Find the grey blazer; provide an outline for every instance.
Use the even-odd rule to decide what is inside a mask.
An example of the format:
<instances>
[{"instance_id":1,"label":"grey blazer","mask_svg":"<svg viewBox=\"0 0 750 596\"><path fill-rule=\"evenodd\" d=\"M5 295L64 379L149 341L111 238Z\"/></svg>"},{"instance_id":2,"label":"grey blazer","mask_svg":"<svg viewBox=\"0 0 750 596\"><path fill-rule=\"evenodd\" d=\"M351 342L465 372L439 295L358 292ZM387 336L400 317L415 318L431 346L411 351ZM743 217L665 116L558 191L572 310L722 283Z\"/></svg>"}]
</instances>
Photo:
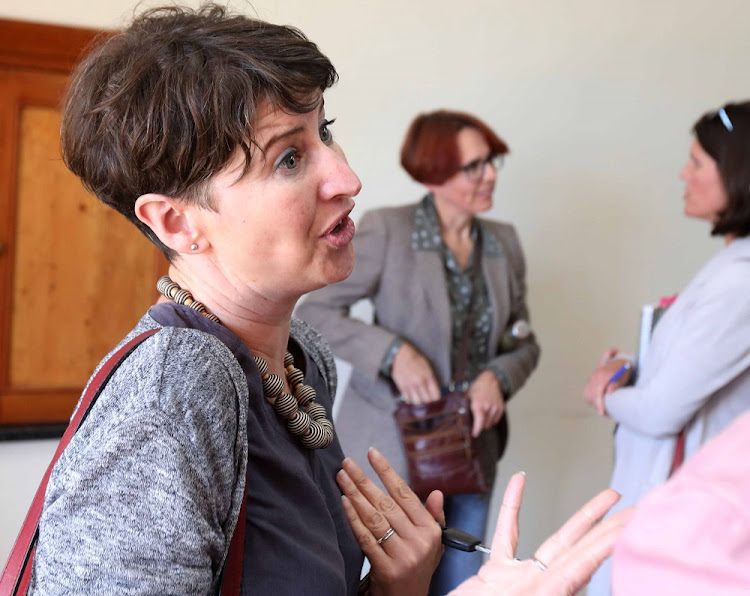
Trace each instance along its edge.
<instances>
[{"instance_id":1,"label":"grey blazer","mask_svg":"<svg viewBox=\"0 0 750 596\"><path fill-rule=\"evenodd\" d=\"M405 477L408 470L393 415L398 396L394 384L380 372L382 361L393 340L399 337L411 342L431 363L440 384L450 382L451 313L443 264L438 251L416 250L412 244L415 211L419 203L406 206L385 208L365 213L359 222L354 242L355 268L348 279L309 294L299 306L295 314L321 331L338 357L352 364L353 372L335 425L345 454L364 464L368 447L375 446L386 455L397 472ZM496 256L482 253L482 271L486 280L492 308L492 320L489 351L495 364L504 371L513 395L522 386L537 364L540 351L535 339L531 339L512 352L499 354L499 343L509 321L529 317L525 299L525 262L516 232L510 224L478 219L486 245L493 241L501 246ZM492 463L490 473L494 476L494 464L501 455L507 438L507 423L504 416L502 422L482 435L483 452ZM361 299L369 299L373 305L374 319L372 324L350 317L350 307Z\"/></svg>"}]
</instances>

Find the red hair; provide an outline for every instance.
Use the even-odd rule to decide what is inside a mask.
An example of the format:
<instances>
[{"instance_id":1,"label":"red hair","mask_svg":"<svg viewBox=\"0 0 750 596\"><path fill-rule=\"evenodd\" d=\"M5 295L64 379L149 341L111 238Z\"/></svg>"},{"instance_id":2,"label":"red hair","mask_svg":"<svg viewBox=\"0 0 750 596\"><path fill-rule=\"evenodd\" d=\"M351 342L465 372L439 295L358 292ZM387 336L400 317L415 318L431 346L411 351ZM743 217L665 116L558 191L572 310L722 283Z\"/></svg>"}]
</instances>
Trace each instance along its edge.
<instances>
[{"instance_id":1,"label":"red hair","mask_svg":"<svg viewBox=\"0 0 750 596\"><path fill-rule=\"evenodd\" d=\"M441 184L460 170L461 165L457 141L458 133L465 128L472 128L478 131L485 139L494 155L508 154L508 146L490 127L479 119L467 113L443 110L418 115L410 125L401 149L401 165L416 182L431 184Z\"/></svg>"}]
</instances>

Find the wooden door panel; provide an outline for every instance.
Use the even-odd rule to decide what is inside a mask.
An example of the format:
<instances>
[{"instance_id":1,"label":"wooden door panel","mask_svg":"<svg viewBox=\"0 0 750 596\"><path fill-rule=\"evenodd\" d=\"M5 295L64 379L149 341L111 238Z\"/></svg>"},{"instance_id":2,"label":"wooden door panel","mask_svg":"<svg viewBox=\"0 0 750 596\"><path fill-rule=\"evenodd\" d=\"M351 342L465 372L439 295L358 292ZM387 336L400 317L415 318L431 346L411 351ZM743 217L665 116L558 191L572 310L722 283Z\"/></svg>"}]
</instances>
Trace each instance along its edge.
<instances>
[{"instance_id":1,"label":"wooden door panel","mask_svg":"<svg viewBox=\"0 0 750 596\"><path fill-rule=\"evenodd\" d=\"M155 297L154 282L166 265L162 256L124 217L99 203L63 165L59 150L60 102L68 76L53 73L0 68L0 95L3 99L0 115L0 179L0 226L0 241L5 246L0 257L0 391L0 424L66 421L93 367L135 323Z\"/></svg>"}]
</instances>

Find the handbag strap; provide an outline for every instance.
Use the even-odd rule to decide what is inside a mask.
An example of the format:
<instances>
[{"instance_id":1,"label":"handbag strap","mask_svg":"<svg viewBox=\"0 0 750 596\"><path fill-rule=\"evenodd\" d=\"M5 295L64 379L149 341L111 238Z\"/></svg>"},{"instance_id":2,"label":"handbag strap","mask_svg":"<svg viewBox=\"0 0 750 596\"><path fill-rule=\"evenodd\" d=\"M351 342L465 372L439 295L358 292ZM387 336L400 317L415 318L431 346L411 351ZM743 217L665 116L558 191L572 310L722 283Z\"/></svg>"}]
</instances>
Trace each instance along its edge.
<instances>
[{"instance_id":1,"label":"handbag strap","mask_svg":"<svg viewBox=\"0 0 750 596\"><path fill-rule=\"evenodd\" d=\"M99 369L89 384L74 415L71 420L41 481L0 579L0 596L13 596L27 593L31 577L32 564L39 533L38 526L43 508L45 494L52 469L76 432L85 420L104 387L121 364L142 342L159 331L158 327L145 332L130 340L114 353ZM244 493L237 525L231 541L226 563L221 595L235 596L240 593L244 547L245 519L245 505L246 497Z\"/></svg>"},{"instance_id":2,"label":"handbag strap","mask_svg":"<svg viewBox=\"0 0 750 596\"><path fill-rule=\"evenodd\" d=\"M110 357L101 367L89 384L79 405L60 441L53 457L40 483L6 565L0 578L0 595L25 594L30 580L33 556L38 536L38 526L43 507L45 493L52 470L75 433L85 420L93 405L104 387L119 366L132 351L147 338L156 333L159 329L152 329L137 336L125 344Z\"/></svg>"},{"instance_id":3,"label":"handbag strap","mask_svg":"<svg viewBox=\"0 0 750 596\"><path fill-rule=\"evenodd\" d=\"M453 379L454 384L464 382L468 365L468 355L469 339L471 332L471 326L473 319L476 290L481 272L481 257L482 247L481 228L477 222L477 236L474 247L471 281L472 287L466 315L464 321L462 336L457 360L454 364Z\"/></svg>"}]
</instances>

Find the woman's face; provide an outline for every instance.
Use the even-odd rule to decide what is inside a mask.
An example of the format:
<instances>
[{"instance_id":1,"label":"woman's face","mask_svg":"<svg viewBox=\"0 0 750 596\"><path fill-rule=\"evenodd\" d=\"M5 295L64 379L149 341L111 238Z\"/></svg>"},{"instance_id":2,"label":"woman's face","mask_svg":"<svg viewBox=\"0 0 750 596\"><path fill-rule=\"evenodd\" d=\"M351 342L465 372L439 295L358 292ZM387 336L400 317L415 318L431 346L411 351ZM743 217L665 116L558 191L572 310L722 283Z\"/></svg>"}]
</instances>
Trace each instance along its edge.
<instances>
[{"instance_id":1,"label":"woman's face","mask_svg":"<svg viewBox=\"0 0 750 596\"><path fill-rule=\"evenodd\" d=\"M703 219L713 223L717 220L720 214L727 207L727 194L720 176L716 162L701 146L695 138L690 147L690 158L679 175L685 182L684 205L684 212L687 216Z\"/></svg>"},{"instance_id":2,"label":"woman's face","mask_svg":"<svg viewBox=\"0 0 750 596\"><path fill-rule=\"evenodd\" d=\"M471 180L464 170L460 170L441 185L430 187L437 199L446 202L459 211L468 215L485 212L492 207L494 189L498 173L490 163L484 165L484 170L479 180ZM491 154L491 149L483 135L475 129L467 127L460 130L456 139L461 167L466 166L477 160L487 160Z\"/></svg>"},{"instance_id":3,"label":"woman's face","mask_svg":"<svg viewBox=\"0 0 750 596\"><path fill-rule=\"evenodd\" d=\"M341 149L334 140L325 116L321 97L320 108L306 114L289 114L267 103L260 109L255 128L257 147L253 148L251 165L247 173L238 180L244 161L239 151L232 163L214 177L209 188L217 211L204 210L202 228L210 244L213 263L239 293L249 290L271 300L295 299L304 293L347 278L353 267L353 247L354 225L349 215L354 206L353 198L361 189L361 182L349 166Z\"/></svg>"}]
</instances>

